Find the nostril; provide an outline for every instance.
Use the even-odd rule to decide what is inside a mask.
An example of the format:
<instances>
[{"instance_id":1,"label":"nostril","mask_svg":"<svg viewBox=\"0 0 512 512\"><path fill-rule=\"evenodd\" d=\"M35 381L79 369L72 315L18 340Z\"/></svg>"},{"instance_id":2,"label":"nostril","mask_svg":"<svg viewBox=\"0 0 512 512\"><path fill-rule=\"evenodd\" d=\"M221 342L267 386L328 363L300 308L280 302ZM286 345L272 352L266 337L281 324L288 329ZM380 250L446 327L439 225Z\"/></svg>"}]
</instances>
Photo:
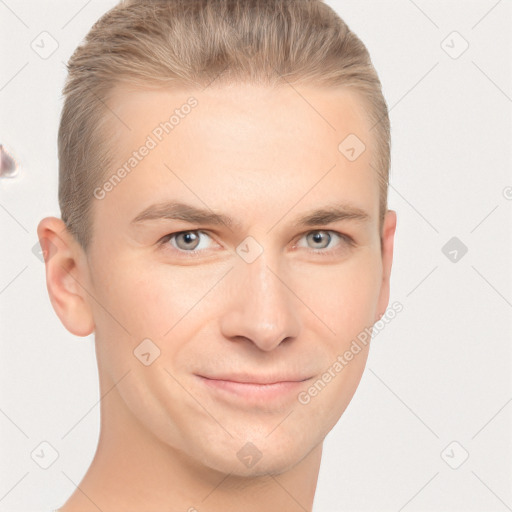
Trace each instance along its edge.
<instances>
[{"instance_id":1,"label":"nostril","mask_svg":"<svg viewBox=\"0 0 512 512\"><path fill-rule=\"evenodd\" d=\"M6 151L4 147L0 143L0 177L14 177L17 173L17 166L15 161L11 155Z\"/></svg>"}]
</instances>

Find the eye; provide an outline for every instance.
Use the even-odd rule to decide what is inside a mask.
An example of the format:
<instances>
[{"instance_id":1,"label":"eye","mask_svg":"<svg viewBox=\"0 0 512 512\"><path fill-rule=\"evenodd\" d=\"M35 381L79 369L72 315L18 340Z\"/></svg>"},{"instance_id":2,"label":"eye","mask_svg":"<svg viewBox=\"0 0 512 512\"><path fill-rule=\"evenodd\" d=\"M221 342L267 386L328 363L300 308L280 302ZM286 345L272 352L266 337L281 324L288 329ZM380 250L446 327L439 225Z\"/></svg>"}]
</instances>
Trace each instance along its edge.
<instances>
[{"instance_id":1,"label":"eye","mask_svg":"<svg viewBox=\"0 0 512 512\"><path fill-rule=\"evenodd\" d=\"M167 245L167 242L171 241L171 246L179 252L182 252L194 254L208 248L208 243L204 243L204 238L211 238L205 232L194 230L184 231L169 234L160 239L158 243L161 245Z\"/></svg>"},{"instance_id":2,"label":"eye","mask_svg":"<svg viewBox=\"0 0 512 512\"><path fill-rule=\"evenodd\" d=\"M312 250L313 253L324 254L330 254L337 251L345 249L349 246L355 246L355 242L350 236L331 230L316 230L305 233L300 240L297 246ZM159 246L189 256L195 256L202 251L211 248L207 241L212 239L207 233L199 230L190 230L167 234L158 241ZM306 240L306 246L300 243L302 240ZM168 242L172 242L170 248ZM333 242L338 241L334 246Z\"/></svg>"},{"instance_id":3,"label":"eye","mask_svg":"<svg viewBox=\"0 0 512 512\"><path fill-rule=\"evenodd\" d=\"M344 234L329 230L317 230L306 233L305 238L306 242L306 248L311 248L313 252L324 253L329 253L348 245L353 247L354 243L352 238ZM326 250L333 240L338 240L338 244ZM300 248L305 246L298 244Z\"/></svg>"}]
</instances>

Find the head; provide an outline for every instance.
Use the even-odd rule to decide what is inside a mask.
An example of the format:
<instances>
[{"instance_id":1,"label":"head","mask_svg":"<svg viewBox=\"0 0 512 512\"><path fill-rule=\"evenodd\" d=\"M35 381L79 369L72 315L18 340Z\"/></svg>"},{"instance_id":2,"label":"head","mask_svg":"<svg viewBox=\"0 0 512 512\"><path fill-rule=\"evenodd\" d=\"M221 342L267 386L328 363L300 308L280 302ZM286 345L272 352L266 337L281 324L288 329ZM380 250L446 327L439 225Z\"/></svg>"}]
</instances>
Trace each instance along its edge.
<instances>
[{"instance_id":1,"label":"head","mask_svg":"<svg viewBox=\"0 0 512 512\"><path fill-rule=\"evenodd\" d=\"M364 330L368 330L388 306L395 214L387 209L387 186L390 161L389 118L380 83L365 46L329 6L318 0L278 0L271 3L252 0L143 0L122 2L99 20L70 59L59 136L59 200L62 217L42 220L37 231L47 253L47 282L53 306L67 330L81 337L94 332L101 384L106 388L123 378L115 387L120 406L150 434L191 460L219 471L242 475L280 473L294 466L324 439L348 406L363 373L369 346L368 339L339 371L340 358ZM226 378L294 381L284 390L242 396L211 381ZM263 456L251 467L241 462L240 449L253 450L253 444Z\"/></svg>"}]
</instances>

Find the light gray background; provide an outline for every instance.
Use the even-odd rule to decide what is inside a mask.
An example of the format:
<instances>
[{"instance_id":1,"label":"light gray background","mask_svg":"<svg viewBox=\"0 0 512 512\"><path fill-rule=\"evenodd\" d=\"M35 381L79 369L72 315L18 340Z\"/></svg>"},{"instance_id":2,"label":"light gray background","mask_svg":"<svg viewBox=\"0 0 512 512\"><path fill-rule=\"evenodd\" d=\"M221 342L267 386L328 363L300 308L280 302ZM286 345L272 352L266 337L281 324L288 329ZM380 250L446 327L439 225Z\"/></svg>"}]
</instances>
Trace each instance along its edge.
<instances>
[{"instance_id":1,"label":"light gray background","mask_svg":"<svg viewBox=\"0 0 512 512\"><path fill-rule=\"evenodd\" d=\"M511 162L512 120L511 39L512 4L510 0L442 0L332 1L328 1L367 45L382 82L391 113L392 133L392 163L389 202L398 215L391 302L400 301L405 309L374 338L366 370L353 401L326 440L314 511L512 511L512 452L511 317L512 310L511 231L512 185ZM59 215L57 199L57 133L66 61L94 22L116 2L103 0L46 2L0 0L0 143L9 148L21 165L17 177L0 179L1 270L0 275L1 339L0 427L1 437L0 511L47 511L62 504L79 482L92 459L99 433L99 398L93 337L77 338L64 329L48 301L43 264L32 252L38 220L48 215ZM59 458L45 471L29 455L44 440L57 449ZM59 44L57 51L43 60L30 46L46 30ZM442 246L455 235L468 247L468 253L454 263L443 254ZM460 463L465 450L470 456L457 470L448 466ZM453 30L469 43L469 48L456 59L464 41Z\"/></svg>"}]
</instances>

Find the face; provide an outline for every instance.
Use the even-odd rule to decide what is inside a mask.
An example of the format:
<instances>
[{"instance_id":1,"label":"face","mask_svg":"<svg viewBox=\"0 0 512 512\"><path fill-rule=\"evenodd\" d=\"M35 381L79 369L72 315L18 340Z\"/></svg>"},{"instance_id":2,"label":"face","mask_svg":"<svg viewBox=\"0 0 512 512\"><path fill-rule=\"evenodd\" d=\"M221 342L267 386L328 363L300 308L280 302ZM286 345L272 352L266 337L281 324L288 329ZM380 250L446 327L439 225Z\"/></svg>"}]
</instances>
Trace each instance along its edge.
<instances>
[{"instance_id":1,"label":"face","mask_svg":"<svg viewBox=\"0 0 512 512\"><path fill-rule=\"evenodd\" d=\"M349 362L344 355L358 335L375 322L387 307L395 212L388 212L384 225L383 251L379 229L379 187L370 159L375 150L363 103L353 92L309 87L271 89L250 84L193 91L141 91L118 89L110 106L124 123L110 122L116 163L93 201L93 240L87 259L90 310L93 318L100 374L109 375L114 382L127 375L117 386L123 404L155 437L209 468L240 475L280 473L294 466L321 442L342 415L357 388L366 362L369 346L361 343ZM350 134L355 134L367 147L356 159L338 146ZM260 452L261 458L256 465L241 463Z\"/></svg>"}]
</instances>

